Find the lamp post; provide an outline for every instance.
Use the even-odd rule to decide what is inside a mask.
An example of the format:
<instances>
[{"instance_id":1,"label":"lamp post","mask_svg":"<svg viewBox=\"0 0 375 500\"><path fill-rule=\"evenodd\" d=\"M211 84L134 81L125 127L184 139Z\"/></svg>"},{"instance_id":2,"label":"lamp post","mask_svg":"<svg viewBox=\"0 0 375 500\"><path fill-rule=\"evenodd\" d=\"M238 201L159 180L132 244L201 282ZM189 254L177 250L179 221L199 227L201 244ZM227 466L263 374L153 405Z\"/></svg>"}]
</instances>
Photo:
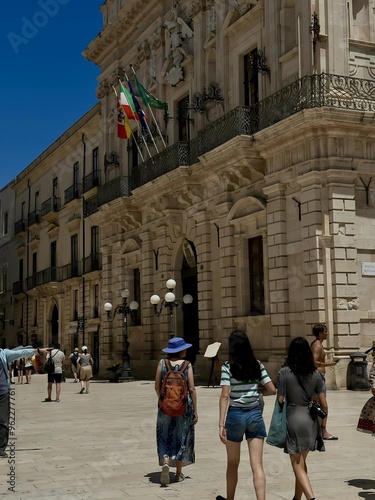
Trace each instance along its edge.
<instances>
[{"instance_id":1,"label":"lamp post","mask_svg":"<svg viewBox=\"0 0 375 500\"><path fill-rule=\"evenodd\" d=\"M120 379L130 379L131 377L130 356L128 352L129 346L127 324L127 315L130 314L134 318L135 313L139 307L139 303L135 301L131 301L130 304L127 303L130 293L128 289L121 290L121 296L123 300L122 304L115 307L113 314L111 312L114 306L109 302L104 303L104 308L107 314L107 320L111 322L114 320L117 314L123 314L123 360L122 371Z\"/></svg>"},{"instance_id":2,"label":"lamp post","mask_svg":"<svg viewBox=\"0 0 375 500\"><path fill-rule=\"evenodd\" d=\"M189 294L185 294L181 300L177 298L174 293L174 290L176 286L176 280L170 279L165 283L168 290L161 303L161 298L157 294L151 295L150 301L154 308L154 313L156 316L160 316L163 308L167 308L169 316L169 334L170 338L174 337L174 327L173 314L174 308L180 307L184 304L191 304L193 301L193 297ZM157 308L160 303L160 309Z\"/></svg>"}]
</instances>

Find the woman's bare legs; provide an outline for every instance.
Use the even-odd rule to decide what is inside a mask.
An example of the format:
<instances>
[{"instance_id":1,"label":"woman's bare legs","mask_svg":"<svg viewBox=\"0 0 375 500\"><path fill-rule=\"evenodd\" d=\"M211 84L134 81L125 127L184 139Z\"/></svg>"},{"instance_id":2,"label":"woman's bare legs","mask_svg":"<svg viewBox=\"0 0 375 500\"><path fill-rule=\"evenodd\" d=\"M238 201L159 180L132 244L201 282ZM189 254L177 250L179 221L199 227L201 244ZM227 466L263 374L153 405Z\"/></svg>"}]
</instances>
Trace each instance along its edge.
<instances>
[{"instance_id":1,"label":"woman's bare legs","mask_svg":"<svg viewBox=\"0 0 375 500\"><path fill-rule=\"evenodd\" d=\"M296 480L296 488L298 484L301 491L305 494L306 498L310 499L314 498L314 494L311 485L307 472L306 458L308 454L308 450L298 454L294 454L290 455L290 458L293 470Z\"/></svg>"},{"instance_id":2,"label":"woman's bare legs","mask_svg":"<svg viewBox=\"0 0 375 500\"><path fill-rule=\"evenodd\" d=\"M228 440L226 443L227 457L227 469L226 473L227 495L227 500L234 500L236 487L238 480L238 469L240 461L240 449L241 443L230 441Z\"/></svg>"},{"instance_id":3,"label":"woman's bare legs","mask_svg":"<svg viewBox=\"0 0 375 500\"><path fill-rule=\"evenodd\" d=\"M264 440L259 438L252 438L247 440L248 444L250 463L253 475L253 482L256 494L257 500L265 500L266 496L266 480L263 465L263 450Z\"/></svg>"},{"instance_id":4,"label":"woman's bare legs","mask_svg":"<svg viewBox=\"0 0 375 500\"><path fill-rule=\"evenodd\" d=\"M297 478L295 480L295 493L294 497L296 500L300 500L302 499L303 491L302 487ZM305 463L305 470L306 474L308 474L306 460Z\"/></svg>"}]
</instances>

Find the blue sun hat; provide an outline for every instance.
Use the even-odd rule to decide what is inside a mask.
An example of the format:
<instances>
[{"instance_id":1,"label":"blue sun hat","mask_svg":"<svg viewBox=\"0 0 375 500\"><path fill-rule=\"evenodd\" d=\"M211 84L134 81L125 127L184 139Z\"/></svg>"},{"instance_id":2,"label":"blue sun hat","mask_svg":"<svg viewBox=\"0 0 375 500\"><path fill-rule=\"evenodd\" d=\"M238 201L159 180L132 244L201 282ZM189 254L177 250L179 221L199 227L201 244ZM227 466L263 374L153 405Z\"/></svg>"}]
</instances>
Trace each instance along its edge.
<instances>
[{"instance_id":1,"label":"blue sun hat","mask_svg":"<svg viewBox=\"0 0 375 500\"><path fill-rule=\"evenodd\" d=\"M192 347L192 344L186 343L184 339L179 337L175 337L170 339L168 343L168 347L162 349L163 352L168 353L177 353L189 348Z\"/></svg>"}]
</instances>

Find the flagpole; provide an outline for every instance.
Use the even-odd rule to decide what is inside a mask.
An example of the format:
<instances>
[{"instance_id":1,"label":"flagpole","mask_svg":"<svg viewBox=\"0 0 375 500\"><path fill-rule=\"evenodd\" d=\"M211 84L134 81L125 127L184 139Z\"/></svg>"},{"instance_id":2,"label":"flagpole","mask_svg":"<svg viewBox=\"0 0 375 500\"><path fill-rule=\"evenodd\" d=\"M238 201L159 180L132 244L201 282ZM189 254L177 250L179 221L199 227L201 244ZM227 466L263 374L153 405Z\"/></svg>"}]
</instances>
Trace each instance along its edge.
<instances>
[{"instance_id":1,"label":"flagpole","mask_svg":"<svg viewBox=\"0 0 375 500\"><path fill-rule=\"evenodd\" d=\"M133 116L135 121L137 122L138 132L140 132L141 137L148 153L150 158L152 157L152 156L147 143L144 137L142 132L142 128L139 120L136 119L136 115L133 110L131 106ZM127 81L129 81L125 72L126 71L124 71ZM119 81L122 86L122 84L121 79L119 77ZM143 158L142 161L145 161Z\"/></svg>"},{"instance_id":2,"label":"flagpole","mask_svg":"<svg viewBox=\"0 0 375 500\"><path fill-rule=\"evenodd\" d=\"M139 146L137 141L133 134L133 140L136 146L142 160L143 163L145 161L142 153ZM121 103L119 99L118 94L115 87L114 87L112 83L111 84L112 88L115 94L118 101L121 105ZM125 111L124 112L125 114Z\"/></svg>"},{"instance_id":3,"label":"flagpole","mask_svg":"<svg viewBox=\"0 0 375 500\"><path fill-rule=\"evenodd\" d=\"M149 103L147 103L148 108L150 112L154 122L159 135L165 148L167 147L160 129L157 121L155 117L151 107ZM134 69L132 64L130 64L130 66L132 70L134 75L136 76L136 73Z\"/></svg>"},{"instance_id":4,"label":"flagpole","mask_svg":"<svg viewBox=\"0 0 375 500\"><path fill-rule=\"evenodd\" d=\"M159 150L156 144L153 136L148 124L147 120L145 120L145 123L148 131L150 135L155 148L157 153L159 153ZM128 83L129 81L129 79L125 71L124 72Z\"/></svg>"}]
</instances>

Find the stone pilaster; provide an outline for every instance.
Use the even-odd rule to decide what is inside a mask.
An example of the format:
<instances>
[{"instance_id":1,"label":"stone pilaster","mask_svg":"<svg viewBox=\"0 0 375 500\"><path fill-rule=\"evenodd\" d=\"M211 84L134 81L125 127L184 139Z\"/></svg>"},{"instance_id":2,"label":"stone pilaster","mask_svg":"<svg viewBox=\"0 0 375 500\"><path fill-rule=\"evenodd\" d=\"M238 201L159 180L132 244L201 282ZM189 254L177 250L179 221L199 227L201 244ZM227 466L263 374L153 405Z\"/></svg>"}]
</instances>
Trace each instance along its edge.
<instances>
[{"instance_id":1,"label":"stone pilaster","mask_svg":"<svg viewBox=\"0 0 375 500\"><path fill-rule=\"evenodd\" d=\"M290 333L289 314L289 296L288 271L286 221L286 211L285 184L276 183L271 186L267 186L263 190L267 198L267 242L269 278L269 308L271 316L271 324L274 340L272 345L276 348L284 348L288 341Z\"/></svg>"},{"instance_id":2,"label":"stone pilaster","mask_svg":"<svg viewBox=\"0 0 375 500\"><path fill-rule=\"evenodd\" d=\"M155 320L158 319L154 317L153 307L150 302L150 297L155 293L154 282L154 278L157 273L156 265L158 264L158 258L160 253L160 249L154 247L154 234L149 231L140 234L140 238L142 243L142 266L141 270L142 300L142 329L144 342L145 354L150 357L154 349L155 331Z\"/></svg>"},{"instance_id":3,"label":"stone pilaster","mask_svg":"<svg viewBox=\"0 0 375 500\"><path fill-rule=\"evenodd\" d=\"M213 342L212 321L212 277L211 264L212 260L211 247L211 230L210 217L206 211L198 212L194 217L196 224L196 237L194 243L196 248L198 260L197 265L198 277L199 325L200 349L201 355L205 350L207 345Z\"/></svg>"},{"instance_id":4,"label":"stone pilaster","mask_svg":"<svg viewBox=\"0 0 375 500\"><path fill-rule=\"evenodd\" d=\"M327 176L327 204L328 216L325 210L323 217L327 218L322 228L326 229L328 222L332 241L331 259L332 279L332 298L334 330L334 344L330 346L339 349L345 349L356 350L360 345L360 326L359 303L357 257L355 217L356 219L355 192L355 172L344 172L328 171Z\"/></svg>"}]
</instances>

